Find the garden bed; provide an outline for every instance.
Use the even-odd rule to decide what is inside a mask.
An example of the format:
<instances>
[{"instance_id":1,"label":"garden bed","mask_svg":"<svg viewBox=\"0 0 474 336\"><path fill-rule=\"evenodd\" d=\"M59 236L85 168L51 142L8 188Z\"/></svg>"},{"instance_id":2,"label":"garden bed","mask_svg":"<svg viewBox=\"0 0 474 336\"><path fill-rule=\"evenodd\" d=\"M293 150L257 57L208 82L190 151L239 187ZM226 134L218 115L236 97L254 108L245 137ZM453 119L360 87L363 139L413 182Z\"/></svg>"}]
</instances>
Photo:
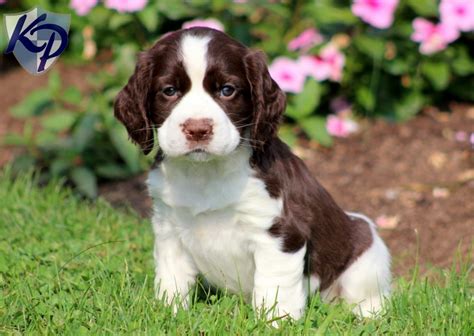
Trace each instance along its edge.
<instances>
[{"instance_id":1,"label":"garden bed","mask_svg":"<svg viewBox=\"0 0 474 336\"><path fill-rule=\"evenodd\" d=\"M397 275L404 275L415 265L418 258L424 272L429 271L431 265L445 267L450 266L458 248L464 256L468 254L474 237L474 221L473 182L474 156L467 140L459 141L455 139L458 131L472 132L474 128L474 107L453 103L450 107L452 113L441 113L434 109L426 109L424 113L404 124L390 124L383 121L365 122L360 133L349 138L336 141L332 148L325 149L307 142L296 148L296 152L305 159L311 170L345 209L363 212L374 218L381 217L378 221L392 227L382 229L382 236L387 242L394 256L394 270ZM17 103L31 91L46 84L47 77L32 77L20 68L14 68L0 76L0 87L9 88L9 93L0 97L1 112L0 117L0 139L8 132L21 130L23 123L11 118L8 113L9 107ZM143 216L149 214L150 203L144 185L144 175L125 181L110 183L101 186L101 194L113 204L120 206L128 203ZM82 89L86 88L85 69L78 67L67 67L59 63L57 67L66 86L74 85ZM12 159L13 149L3 149L0 153L0 165Z\"/></svg>"}]
</instances>

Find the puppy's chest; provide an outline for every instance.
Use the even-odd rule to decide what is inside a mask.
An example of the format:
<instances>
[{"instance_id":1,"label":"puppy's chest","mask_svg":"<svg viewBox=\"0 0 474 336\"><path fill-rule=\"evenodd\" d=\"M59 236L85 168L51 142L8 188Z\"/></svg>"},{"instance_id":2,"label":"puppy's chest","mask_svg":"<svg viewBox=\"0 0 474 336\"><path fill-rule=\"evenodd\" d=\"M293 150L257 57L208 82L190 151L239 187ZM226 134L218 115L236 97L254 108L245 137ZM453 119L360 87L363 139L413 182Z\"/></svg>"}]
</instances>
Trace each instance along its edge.
<instances>
[{"instance_id":1,"label":"puppy's chest","mask_svg":"<svg viewBox=\"0 0 474 336\"><path fill-rule=\"evenodd\" d=\"M251 293L255 268L253 256L255 244L259 241L272 239L268 231L276 217L280 215L282 207L281 201L270 197L262 180L253 176L251 169L240 173L206 176L186 176L187 181L173 179L159 171L151 172L149 180L149 187L154 200L155 210L162 221L170 222L185 249L190 255L199 271L213 284L237 292Z\"/></svg>"},{"instance_id":2,"label":"puppy's chest","mask_svg":"<svg viewBox=\"0 0 474 336\"><path fill-rule=\"evenodd\" d=\"M180 231L181 241L184 247L191 256L200 273L210 282L222 288L226 288L234 292L239 292L250 293L253 287L253 279L255 268L253 259L253 255L255 235L263 234L262 230L255 229L262 232L254 232L255 228L250 227L247 223L241 222L233 211L228 211L228 213L214 216L210 215L202 216L191 226L182 227Z\"/></svg>"}]
</instances>

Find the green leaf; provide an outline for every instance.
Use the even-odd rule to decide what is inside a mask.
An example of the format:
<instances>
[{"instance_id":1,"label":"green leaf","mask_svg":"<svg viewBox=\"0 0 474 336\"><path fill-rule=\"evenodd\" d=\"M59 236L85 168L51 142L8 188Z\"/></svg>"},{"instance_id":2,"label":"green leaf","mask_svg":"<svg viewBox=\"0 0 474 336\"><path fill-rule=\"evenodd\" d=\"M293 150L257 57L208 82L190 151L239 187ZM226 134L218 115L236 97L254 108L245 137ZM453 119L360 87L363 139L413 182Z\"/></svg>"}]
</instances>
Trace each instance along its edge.
<instances>
[{"instance_id":1,"label":"green leaf","mask_svg":"<svg viewBox=\"0 0 474 336\"><path fill-rule=\"evenodd\" d=\"M355 37L353 41L355 45L359 50L359 51L372 58L377 59L382 59L384 55L385 51L385 40L382 38L365 35L362 34Z\"/></svg>"},{"instance_id":2,"label":"green leaf","mask_svg":"<svg viewBox=\"0 0 474 336\"><path fill-rule=\"evenodd\" d=\"M35 141L38 146L44 147L49 146L60 140L57 135L57 134L52 132L48 130L44 130L40 132L35 136Z\"/></svg>"},{"instance_id":3,"label":"green leaf","mask_svg":"<svg viewBox=\"0 0 474 336\"><path fill-rule=\"evenodd\" d=\"M465 76L469 75L474 72L474 63L471 59L467 50L464 46L460 46L457 51L457 55L454 58L451 63L454 73L461 76Z\"/></svg>"},{"instance_id":4,"label":"green leaf","mask_svg":"<svg viewBox=\"0 0 474 336\"><path fill-rule=\"evenodd\" d=\"M395 75L402 75L408 72L410 69L408 62L400 57L401 58L396 58L390 61L387 61L383 63L383 68L389 73Z\"/></svg>"},{"instance_id":5,"label":"green leaf","mask_svg":"<svg viewBox=\"0 0 474 336\"><path fill-rule=\"evenodd\" d=\"M160 16L159 15L154 7L148 7L143 10L138 12L137 15L141 22L146 28L149 32L154 32L157 28L160 20Z\"/></svg>"},{"instance_id":6,"label":"green leaf","mask_svg":"<svg viewBox=\"0 0 474 336\"><path fill-rule=\"evenodd\" d=\"M12 164L12 170L17 173L19 172L23 172L31 170L35 167L36 159L32 156L28 154L24 154L15 158Z\"/></svg>"},{"instance_id":7,"label":"green leaf","mask_svg":"<svg viewBox=\"0 0 474 336\"><path fill-rule=\"evenodd\" d=\"M50 170L51 174L55 177L62 176L71 168L72 164L71 160L67 160L62 158L59 158L52 161L50 166Z\"/></svg>"},{"instance_id":8,"label":"green leaf","mask_svg":"<svg viewBox=\"0 0 474 336\"><path fill-rule=\"evenodd\" d=\"M361 86L356 92L356 100L362 107L368 111L373 111L373 110L375 106L375 97L373 93L369 88L365 86Z\"/></svg>"},{"instance_id":9,"label":"green leaf","mask_svg":"<svg viewBox=\"0 0 474 336\"><path fill-rule=\"evenodd\" d=\"M117 164L109 163L107 164L101 165L97 167L96 166L96 171L97 175L104 178L113 179L122 179L127 177L130 176L130 172L124 167Z\"/></svg>"},{"instance_id":10,"label":"green leaf","mask_svg":"<svg viewBox=\"0 0 474 336\"><path fill-rule=\"evenodd\" d=\"M296 135L294 130L288 125L282 125L279 130L278 134L281 139L289 146L292 147L296 145L298 138Z\"/></svg>"},{"instance_id":11,"label":"green leaf","mask_svg":"<svg viewBox=\"0 0 474 336\"><path fill-rule=\"evenodd\" d=\"M413 91L405 96L395 104L395 116L398 121L405 121L413 117L420 111L423 106L425 101L422 94L419 92Z\"/></svg>"},{"instance_id":12,"label":"green leaf","mask_svg":"<svg viewBox=\"0 0 474 336\"><path fill-rule=\"evenodd\" d=\"M112 142L115 148L119 154L126 163L128 167L132 173L136 173L140 172L141 168L140 163L140 151L138 147L133 144L128 138L128 134L124 127L117 123L109 129L109 135Z\"/></svg>"},{"instance_id":13,"label":"green leaf","mask_svg":"<svg viewBox=\"0 0 474 336\"><path fill-rule=\"evenodd\" d=\"M27 146L29 143L29 139L23 136L23 135L12 133L10 133L5 135L4 139L2 144L6 145L15 146Z\"/></svg>"},{"instance_id":14,"label":"green leaf","mask_svg":"<svg viewBox=\"0 0 474 336\"><path fill-rule=\"evenodd\" d=\"M417 14L421 16L437 16L438 12L438 1L436 0L406 0L407 5L412 8L415 12Z\"/></svg>"},{"instance_id":15,"label":"green leaf","mask_svg":"<svg viewBox=\"0 0 474 336\"><path fill-rule=\"evenodd\" d=\"M286 114L292 118L298 120L312 114L319 104L321 96L321 85L313 79L311 78L306 81L303 91L294 97L294 105L289 106Z\"/></svg>"},{"instance_id":16,"label":"green leaf","mask_svg":"<svg viewBox=\"0 0 474 336\"><path fill-rule=\"evenodd\" d=\"M52 98L49 89L39 89L34 91L30 94L21 102L10 109L10 113L15 117L21 118L25 118L39 115L52 104Z\"/></svg>"},{"instance_id":17,"label":"green leaf","mask_svg":"<svg viewBox=\"0 0 474 336\"><path fill-rule=\"evenodd\" d=\"M114 13L110 19L109 22L109 27L112 31L113 30L117 29L126 24L133 21L133 17L132 16L128 14L124 14Z\"/></svg>"},{"instance_id":18,"label":"green leaf","mask_svg":"<svg viewBox=\"0 0 474 336\"><path fill-rule=\"evenodd\" d=\"M91 141L96 133L95 125L98 120L98 116L94 114L85 114L80 120L76 126L73 131L72 138L73 138L74 146L78 152L82 152Z\"/></svg>"},{"instance_id":19,"label":"green leaf","mask_svg":"<svg viewBox=\"0 0 474 336\"><path fill-rule=\"evenodd\" d=\"M124 44L117 48L117 49L114 53L116 56L115 65L119 71L119 73L126 77L133 73L136 63L136 58L137 50L135 45L131 44Z\"/></svg>"},{"instance_id":20,"label":"green leaf","mask_svg":"<svg viewBox=\"0 0 474 336\"><path fill-rule=\"evenodd\" d=\"M64 111L49 115L44 117L41 121L42 126L46 129L52 131L60 132L69 129L73 125L77 118L77 113L72 112L68 111Z\"/></svg>"},{"instance_id":21,"label":"green leaf","mask_svg":"<svg viewBox=\"0 0 474 336\"><path fill-rule=\"evenodd\" d=\"M164 14L165 17L172 20L177 20L186 17L190 17L194 16L195 10L184 2L178 1L158 1L157 3L159 12Z\"/></svg>"},{"instance_id":22,"label":"green leaf","mask_svg":"<svg viewBox=\"0 0 474 336\"><path fill-rule=\"evenodd\" d=\"M97 195L97 182L96 177L93 172L89 169L85 167L76 167L71 170L71 178L73 182L79 191L86 196L90 198L95 198Z\"/></svg>"},{"instance_id":23,"label":"green leaf","mask_svg":"<svg viewBox=\"0 0 474 336\"><path fill-rule=\"evenodd\" d=\"M87 20L90 25L92 26L101 27L107 22L109 17L115 13L111 10L102 6L96 6L87 16Z\"/></svg>"},{"instance_id":24,"label":"green leaf","mask_svg":"<svg viewBox=\"0 0 474 336\"><path fill-rule=\"evenodd\" d=\"M444 62L432 62L428 61L421 64L421 71L426 78L430 81L435 90L439 91L447 87L449 81L450 73L448 64Z\"/></svg>"},{"instance_id":25,"label":"green leaf","mask_svg":"<svg viewBox=\"0 0 474 336\"><path fill-rule=\"evenodd\" d=\"M68 87L63 93L61 97L62 101L63 101L67 103L75 105L79 105L80 102L81 104L82 96L80 90L74 87Z\"/></svg>"},{"instance_id":26,"label":"green leaf","mask_svg":"<svg viewBox=\"0 0 474 336\"><path fill-rule=\"evenodd\" d=\"M59 74L57 71L53 71L49 73L48 82L48 88L51 94L51 95L55 96L59 94L61 87L61 79Z\"/></svg>"},{"instance_id":27,"label":"green leaf","mask_svg":"<svg viewBox=\"0 0 474 336\"><path fill-rule=\"evenodd\" d=\"M333 5L329 4L325 4L320 1L316 1L315 4L309 4L305 7L305 11L309 11L317 24L318 22L318 26L325 25L337 24L352 25L357 23L359 21L351 12L350 8L346 7L337 7Z\"/></svg>"},{"instance_id":28,"label":"green leaf","mask_svg":"<svg viewBox=\"0 0 474 336\"><path fill-rule=\"evenodd\" d=\"M317 141L319 143L324 146L331 146L333 142L332 138L327 131L326 126L326 118L319 116L314 116L305 119L299 122L300 125L308 136L313 140Z\"/></svg>"}]
</instances>

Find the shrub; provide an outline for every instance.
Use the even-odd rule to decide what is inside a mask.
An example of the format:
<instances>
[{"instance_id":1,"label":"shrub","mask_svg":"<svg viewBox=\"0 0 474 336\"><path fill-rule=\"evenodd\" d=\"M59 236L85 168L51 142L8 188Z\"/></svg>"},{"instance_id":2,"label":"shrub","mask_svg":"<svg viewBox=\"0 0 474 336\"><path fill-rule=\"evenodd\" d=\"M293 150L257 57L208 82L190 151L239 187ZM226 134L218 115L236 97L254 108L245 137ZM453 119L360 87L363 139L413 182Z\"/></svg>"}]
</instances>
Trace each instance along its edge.
<instances>
[{"instance_id":1,"label":"shrub","mask_svg":"<svg viewBox=\"0 0 474 336\"><path fill-rule=\"evenodd\" d=\"M25 170L35 167L39 168L43 181L62 176L75 185L80 193L91 198L97 197L97 179L121 179L140 173L147 165L147 159L143 157L139 149L130 142L126 131L113 115L110 104L118 90L112 79L119 73L110 74L102 73L95 77L94 82L100 83L95 89L102 94L84 95L75 87L62 88L59 74L52 72L49 77L48 87L34 92L10 111L15 117L29 119L23 134L9 134L6 139L6 144L20 146L25 149L22 154L15 159L13 167L16 171Z\"/></svg>"},{"instance_id":2,"label":"shrub","mask_svg":"<svg viewBox=\"0 0 474 336\"><path fill-rule=\"evenodd\" d=\"M474 6L470 0L405 0L379 0L379 7L367 0L267 1L217 1L193 0L185 2L137 0L133 1L107 0L100 4L97 0L49 1L45 0L40 4L50 11L72 13L70 45L64 57L70 60L91 60L103 51L111 50L115 56L111 61L115 70L120 70L120 76L101 78L100 83L109 89L105 95L100 89L89 96L89 108L75 114L62 112L64 122L59 133L73 137L82 120L97 118L102 126L96 128L93 139L110 139L94 143L97 151L104 153L110 149L111 106L114 94L124 83L133 70L134 54L151 46L161 34L189 25L209 25L222 29L242 42L254 48L263 49L269 57L271 74L288 94L288 107L286 113L286 123L281 132L285 140L291 144L296 140L295 134L303 133L313 140L325 146L332 145L332 136L346 136L357 128L351 116L352 109L358 116L381 117L396 121L403 121L415 116L426 104L441 104L450 99L474 101L474 44L472 32L474 28ZM116 176L138 171L117 146L110 160L115 165L121 162L127 170L116 168ZM32 109L35 102L41 105L42 99L35 100L40 94L34 93L19 109ZM14 11L31 8L37 2L24 0L19 7L6 7ZM92 172L99 173L97 166L85 160L84 165ZM52 106L56 111L62 108L56 101ZM455 16L463 10L466 14L464 18ZM39 145L40 132L33 142ZM196 21L195 17L208 19ZM90 154L81 152L84 157Z\"/></svg>"}]
</instances>

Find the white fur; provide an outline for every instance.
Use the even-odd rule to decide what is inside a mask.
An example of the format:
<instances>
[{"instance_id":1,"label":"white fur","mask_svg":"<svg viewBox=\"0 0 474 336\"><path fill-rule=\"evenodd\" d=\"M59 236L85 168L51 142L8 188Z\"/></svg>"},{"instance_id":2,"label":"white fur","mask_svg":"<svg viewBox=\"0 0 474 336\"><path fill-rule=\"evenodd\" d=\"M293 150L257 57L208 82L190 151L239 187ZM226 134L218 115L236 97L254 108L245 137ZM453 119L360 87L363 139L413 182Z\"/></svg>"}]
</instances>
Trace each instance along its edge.
<instances>
[{"instance_id":1,"label":"white fur","mask_svg":"<svg viewBox=\"0 0 474 336\"><path fill-rule=\"evenodd\" d=\"M209 155L227 155L235 149L240 141L240 136L238 131L226 114L211 96L204 90L203 83L207 66L206 54L209 41L209 37L199 37L187 35L182 38L180 52L186 72L191 81L191 90L184 95L173 109L170 115L158 129L158 139L161 149L169 156L175 157L186 154L197 147L190 148L182 129L182 125L187 119L191 118L195 119L206 118L211 119L213 123L213 135L209 143L198 148L205 149L207 153L191 153L188 157L197 161L204 161L209 159Z\"/></svg>"},{"instance_id":2,"label":"white fur","mask_svg":"<svg viewBox=\"0 0 474 336\"><path fill-rule=\"evenodd\" d=\"M197 164L182 158L167 159L156 169L150 172L148 183L154 202L153 226L156 238L155 247L156 276L155 283L159 298L166 294L169 303L175 297L185 298L198 271L213 284L235 293L240 293L257 308L263 307L267 309L273 306L276 300L278 304L273 313L288 314L296 318L301 317L306 300L303 284L303 267L305 247L296 253L281 253L281 240L270 235L268 230L282 210L282 200L270 198L262 180L256 178L249 164L250 150L246 147L240 147L230 155Z\"/></svg>"}]
</instances>

